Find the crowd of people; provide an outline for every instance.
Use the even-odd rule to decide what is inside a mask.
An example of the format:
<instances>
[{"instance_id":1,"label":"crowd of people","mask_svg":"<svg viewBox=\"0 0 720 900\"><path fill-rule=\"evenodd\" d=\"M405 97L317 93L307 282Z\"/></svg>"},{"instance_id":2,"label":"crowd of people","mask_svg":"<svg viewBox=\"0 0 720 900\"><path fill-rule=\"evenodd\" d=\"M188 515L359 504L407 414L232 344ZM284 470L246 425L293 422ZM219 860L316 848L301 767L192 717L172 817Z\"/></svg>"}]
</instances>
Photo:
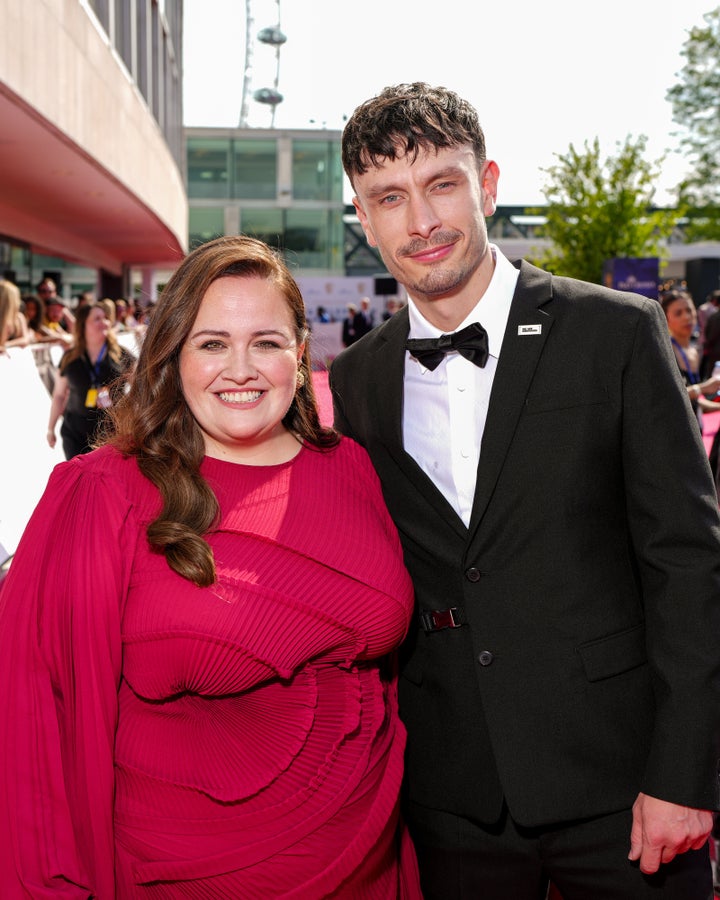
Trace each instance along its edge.
<instances>
[{"instance_id":1,"label":"crowd of people","mask_svg":"<svg viewBox=\"0 0 720 900\"><path fill-rule=\"evenodd\" d=\"M673 352L702 435L706 432L704 413L720 413L720 345L714 335L720 333L720 290L712 290L702 305L697 306L690 292L683 285L660 291L659 300L667 321ZM708 454L716 488L720 497L720 429L715 426Z\"/></svg>"},{"instance_id":2,"label":"crowd of people","mask_svg":"<svg viewBox=\"0 0 720 900\"><path fill-rule=\"evenodd\" d=\"M221 237L188 253L161 294L134 361L124 360L112 336L134 313L92 301L71 311L58 303L51 333L74 333L56 378L48 441L74 390L78 404L101 409L90 439L78 438L52 477L26 529L0 596L0 881L4 897L157 898L203 897L362 900L710 900L713 887L708 844L720 802L720 514L699 414L720 408L709 315L698 333L696 305L683 289L665 292L659 301L551 274L523 261L511 262L489 238L485 219L495 211L500 169L488 156L476 109L447 88L418 82L390 86L355 109L342 132L342 158L364 234L409 299L381 324L370 318L369 300L352 311L345 349L330 365L335 426L321 425L311 372L310 329L299 287L278 253L249 236ZM0 308L3 341L24 339L15 295ZM113 388L104 395L99 370L113 361Z\"/></svg>"},{"instance_id":3,"label":"crowd of people","mask_svg":"<svg viewBox=\"0 0 720 900\"><path fill-rule=\"evenodd\" d=\"M376 319L376 312L369 297L365 296L360 300L360 304L351 303L347 304L347 314L343 321L341 337L343 347L347 348L372 330L377 325L388 320L403 306L398 299L393 297L388 299L380 319Z\"/></svg>"},{"instance_id":4,"label":"crowd of people","mask_svg":"<svg viewBox=\"0 0 720 900\"><path fill-rule=\"evenodd\" d=\"M85 367L92 373L91 380L97 389L107 386L120 372L116 365L122 361L121 369L127 369L141 340L152 311L152 305L142 307L122 298L115 300L107 298L96 301L92 292L84 292L76 296L73 303L59 295L53 278L43 278L34 292L23 294L13 282L3 278L0 282L0 353L8 349L31 347L41 379L53 398L53 411L49 425L48 440L53 442L51 435L59 418L64 414L70 394L65 369L75 362L75 369ZM89 404L94 395L85 393L81 402L72 396L68 418L72 417L72 409L98 410L102 407L103 397L99 406ZM125 332L132 332L135 338L132 348L119 348L117 337ZM102 319L103 323L99 332L93 334L93 325ZM82 441L82 452L88 452L89 447ZM90 317L86 311L91 308L97 311ZM95 344L101 360L95 357Z\"/></svg>"},{"instance_id":5,"label":"crowd of people","mask_svg":"<svg viewBox=\"0 0 720 900\"><path fill-rule=\"evenodd\" d=\"M90 291L77 296L73 304L58 295L55 281L45 277L37 286L34 293L22 295L15 283L0 278L0 352L24 348L31 352L40 378L51 397L46 438L51 449L56 443L58 422L62 422L60 433L65 459L90 452L109 408L124 388L133 366L149 317L149 310L136 310L135 305L124 299L114 300L107 298L97 301ZM123 340L131 335L132 341Z\"/></svg>"}]
</instances>

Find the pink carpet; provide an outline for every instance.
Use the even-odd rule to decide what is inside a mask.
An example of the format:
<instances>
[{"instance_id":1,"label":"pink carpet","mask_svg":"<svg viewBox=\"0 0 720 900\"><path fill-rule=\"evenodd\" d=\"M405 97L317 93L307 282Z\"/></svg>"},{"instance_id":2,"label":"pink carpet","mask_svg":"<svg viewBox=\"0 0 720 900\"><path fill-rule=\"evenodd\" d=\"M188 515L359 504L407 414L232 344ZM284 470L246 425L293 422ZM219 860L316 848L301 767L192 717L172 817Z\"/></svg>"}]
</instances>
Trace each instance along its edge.
<instances>
[{"instance_id":1,"label":"pink carpet","mask_svg":"<svg viewBox=\"0 0 720 900\"><path fill-rule=\"evenodd\" d=\"M331 426L333 422L333 414L331 394L328 384L328 371L312 371L312 378L318 404L320 421L324 426Z\"/></svg>"},{"instance_id":2,"label":"pink carpet","mask_svg":"<svg viewBox=\"0 0 720 900\"><path fill-rule=\"evenodd\" d=\"M709 453L714 436L720 426L720 412L713 412L711 413L704 413L703 418L703 439L707 452Z\"/></svg>"}]
</instances>

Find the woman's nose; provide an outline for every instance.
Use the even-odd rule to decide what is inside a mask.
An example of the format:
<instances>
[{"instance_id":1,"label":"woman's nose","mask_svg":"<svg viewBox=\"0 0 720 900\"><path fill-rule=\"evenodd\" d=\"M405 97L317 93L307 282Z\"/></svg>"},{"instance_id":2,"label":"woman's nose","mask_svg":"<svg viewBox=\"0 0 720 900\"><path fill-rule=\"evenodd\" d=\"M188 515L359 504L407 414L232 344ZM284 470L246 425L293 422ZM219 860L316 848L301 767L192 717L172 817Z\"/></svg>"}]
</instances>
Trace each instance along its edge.
<instances>
[{"instance_id":1,"label":"woman's nose","mask_svg":"<svg viewBox=\"0 0 720 900\"><path fill-rule=\"evenodd\" d=\"M242 382L257 377L257 369L253 362L251 354L245 350L239 350L230 352L224 374L228 377L235 381Z\"/></svg>"}]
</instances>

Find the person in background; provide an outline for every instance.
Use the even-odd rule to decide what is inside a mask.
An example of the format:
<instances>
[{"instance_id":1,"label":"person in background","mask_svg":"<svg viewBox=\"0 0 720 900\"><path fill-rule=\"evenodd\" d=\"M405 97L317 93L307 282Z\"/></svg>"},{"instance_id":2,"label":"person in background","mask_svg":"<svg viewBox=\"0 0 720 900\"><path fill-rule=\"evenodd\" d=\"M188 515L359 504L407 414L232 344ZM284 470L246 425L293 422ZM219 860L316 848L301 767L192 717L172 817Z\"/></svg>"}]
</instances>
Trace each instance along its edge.
<instances>
[{"instance_id":1,"label":"person in background","mask_svg":"<svg viewBox=\"0 0 720 900\"><path fill-rule=\"evenodd\" d=\"M709 294L706 303L715 308L705 319L701 333L702 349L702 359L700 373L703 380L710 377L715 363L720 361L720 288Z\"/></svg>"},{"instance_id":2,"label":"person in background","mask_svg":"<svg viewBox=\"0 0 720 900\"><path fill-rule=\"evenodd\" d=\"M74 328L75 318L66 301L58 295L56 283L53 279L46 277L37 286L36 291L45 304L46 314L46 322L53 330L57 327L68 333L72 334Z\"/></svg>"},{"instance_id":3,"label":"person in background","mask_svg":"<svg viewBox=\"0 0 720 900\"><path fill-rule=\"evenodd\" d=\"M397 312L400 307L400 304L397 298L392 297L387 300L386 304L386 308L382 315L383 321L387 321L390 318Z\"/></svg>"},{"instance_id":4,"label":"person in background","mask_svg":"<svg viewBox=\"0 0 720 900\"><path fill-rule=\"evenodd\" d=\"M66 460L91 451L99 426L122 390L118 380L128 375L134 362L134 356L117 342L104 306L99 303L81 307L76 318L74 346L62 356L54 385L47 432L47 440L50 447L55 447L57 422L62 416L61 437Z\"/></svg>"},{"instance_id":5,"label":"person in background","mask_svg":"<svg viewBox=\"0 0 720 900\"><path fill-rule=\"evenodd\" d=\"M25 316L34 341L36 342L43 341L47 336L43 329L44 325L45 312L44 303L37 294L26 294L21 297Z\"/></svg>"},{"instance_id":6,"label":"person in background","mask_svg":"<svg viewBox=\"0 0 720 900\"><path fill-rule=\"evenodd\" d=\"M121 298L115 301L116 322L115 327L117 331L127 331L137 329L138 323L133 314L132 309L127 300Z\"/></svg>"},{"instance_id":7,"label":"person in background","mask_svg":"<svg viewBox=\"0 0 720 900\"><path fill-rule=\"evenodd\" d=\"M356 340L368 333L374 326L374 312L371 306L371 302L369 297L363 297L360 302L360 307L356 312L355 317L354 328L356 336Z\"/></svg>"},{"instance_id":8,"label":"person in background","mask_svg":"<svg viewBox=\"0 0 720 900\"><path fill-rule=\"evenodd\" d=\"M697 337L698 350L702 357L704 337L704 331L706 323L711 314L716 311L720 302L720 291L718 291L716 296L714 296L715 292L711 292L706 298L704 302L697 307L697 325L698 339Z\"/></svg>"},{"instance_id":9,"label":"person in background","mask_svg":"<svg viewBox=\"0 0 720 900\"><path fill-rule=\"evenodd\" d=\"M177 267L155 307L129 390L112 410L113 426L105 446L57 467L14 556L0 611L0 879L3 900L42 896L204 898L344 898L421 900L414 852L398 812L406 733L397 716L395 652L412 616L412 588L377 477L363 449L319 423L311 375L306 315L299 288L279 256L260 240L231 236L201 245Z\"/></svg>"},{"instance_id":10,"label":"person in background","mask_svg":"<svg viewBox=\"0 0 720 900\"><path fill-rule=\"evenodd\" d=\"M703 426L702 412L720 411L720 403L714 401L710 398L715 396L720 387L720 377L711 377L701 381L700 368L700 354L698 348L693 341L697 320L696 309L691 296L686 291L672 290L661 295L660 301L667 320L673 351L701 430Z\"/></svg>"},{"instance_id":11,"label":"person in background","mask_svg":"<svg viewBox=\"0 0 720 900\"><path fill-rule=\"evenodd\" d=\"M32 336L22 309L22 301L19 288L12 282L0 277L0 353L12 347L25 347L32 342Z\"/></svg>"},{"instance_id":12,"label":"person in background","mask_svg":"<svg viewBox=\"0 0 720 900\"><path fill-rule=\"evenodd\" d=\"M155 301L148 301L142 304L136 304L135 308L134 315L139 325L144 326L148 325L155 305Z\"/></svg>"},{"instance_id":13,"label":"person in background","mask_svg":"<svg viewBox=\"0 0 720 900\"><path fill-rule=\"evenodd\" d=\"M347 305L347 314L342 324L342 331L341 338L344 347L348 347L355 342L358 338L356 330L356 323L358 308L355 304L351 303Z\"/></svg>"},{"instance_id":14,"label":"person in background","mask_svg":"<svg viewBox=\"0 0 720 900\"><path fill-rule=\"evenodd\" d=\"M26 294L22 299L31 339L33 345L33 353L40 377L49 394L52 395L57 375L57 366L53 358L50 347L52 345L66 347L72 342L72 335L67 335L64 330L52 330L46 323L46 315L44 301L36 294Z\"/></svg>"},{"instance_id":15,"label":"person in background","mask_svg":"<svg viewBox=\"0 0 720 900\"><path fill-rule=\"evenodd\" d=\"M324 306L318 306L316 310L316 321L319 323L329 323L332 321L329 314Z\"/></svg>"},{"instance_id":16,"label":"person in background","mask_svg":"<svg viewBox=\"0 0 720 900\"><path fill-rule=\"evenodd\" d=\"M98 304L104 309L106 316L110 322L111 328L115 329L117 324L117 314L115 301L109 298L104 298L98 301Z\"/></svg>"},{"instance_id":17,"label":"person in background","mask_svg":"<svg viewBox=\"0 0 720 900\"><path fill-rule=\"evenodd\" d=\"M44 277L36 286L36 293L42 298L46 305L48 304L49 300L57 297L57 286L54 280L48 277Z\"/></svg>"},{"instance_id":18,"label":"person in background","mask_svg":"<svg viewBox=\"0 0 720 900\"><path fill-rule=\"evenodd\" d=\"M59 326L52 328L47 315L45 303L39 295L35 294L23 295L22 300L29 329L32 333L32 339L34 343L41 343L56 344L60 346L68 346L73 340L72 336ZM54 304L53 309L62 309L62 305Z\"/></svg>"},{"instance_id":19,"label":"person in background","mask_svg":"<svg viewBox=\"0 0 720 900\"><path fill-rule=\"evenodd\" d=\"M45 314L44 329L54 338L57 343L67 346L72 345L75 325L75 317L69 310L65 301L57 295L44 299L44 294L39 294L45 305Z\"/></svg>"},{"instance_id":20,"label":"person in background","mask_svg":"<svg viewBox=\"0 0 720 900\"><path fill-rule=\"evenodd\" d=\"M149 325L156 305L156 301L148 301L143 304L136 306L134 314L141 332Z\"/></svg>"},{"instance_id":21,"label":"person in background","mask_svg":"<svg viewBox=\"0 0 720 900\"><path fill-rule=\"evenodd\" d=\"M717 807L720 715L720 517L708 460L672 351L665 318L658 301L550 274L522 261L512 264L488 238L486 219L495 212L500 168L488 156L476 109L450 89L417 83L390 86L357 108L342 131L343 163L366 238L409 297L407 307L336 357L330 369L337 428L367 448L383 485L384 495L401 536L419 610L401 654L400 712L407 729L405 811L418 854L425 900L477 897L487 900L538 900L551 879L565 900L709 900L712 891L707 841Z\"/></svg>"}]
</instances>

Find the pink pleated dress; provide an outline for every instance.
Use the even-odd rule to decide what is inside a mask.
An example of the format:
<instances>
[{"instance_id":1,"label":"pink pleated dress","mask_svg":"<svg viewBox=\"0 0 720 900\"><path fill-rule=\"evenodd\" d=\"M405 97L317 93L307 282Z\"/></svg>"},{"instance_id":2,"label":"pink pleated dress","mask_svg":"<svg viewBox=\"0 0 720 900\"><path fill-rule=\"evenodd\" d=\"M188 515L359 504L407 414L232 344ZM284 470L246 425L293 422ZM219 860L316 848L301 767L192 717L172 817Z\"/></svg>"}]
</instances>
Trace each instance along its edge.
<instances>
[{"instance_id":1,"label":"pink pleated dress","mask_svg":"<svg viewBox=\"0 0 720 900\"><path fill-rule=\"evenodd\" d=\"M392 900L421 898L414 852L398 812L405 734L397 715L394 651L406 632L412 612L412 592L396 533L383 504L379 484L364 451L347 438L326 453L305 446L294 460L278 466L249 467L206 458L201 469L220 501L221 517L209 536L219 574L215 585L201 589L176 574L148 547L144 531L159 509L158 491L140 474L135 462L109 447L58 466L25 534L0 597L0 688L6 703L0 714L0 882L3 898L257 898Z\"/></svg>"}]
</instances>

